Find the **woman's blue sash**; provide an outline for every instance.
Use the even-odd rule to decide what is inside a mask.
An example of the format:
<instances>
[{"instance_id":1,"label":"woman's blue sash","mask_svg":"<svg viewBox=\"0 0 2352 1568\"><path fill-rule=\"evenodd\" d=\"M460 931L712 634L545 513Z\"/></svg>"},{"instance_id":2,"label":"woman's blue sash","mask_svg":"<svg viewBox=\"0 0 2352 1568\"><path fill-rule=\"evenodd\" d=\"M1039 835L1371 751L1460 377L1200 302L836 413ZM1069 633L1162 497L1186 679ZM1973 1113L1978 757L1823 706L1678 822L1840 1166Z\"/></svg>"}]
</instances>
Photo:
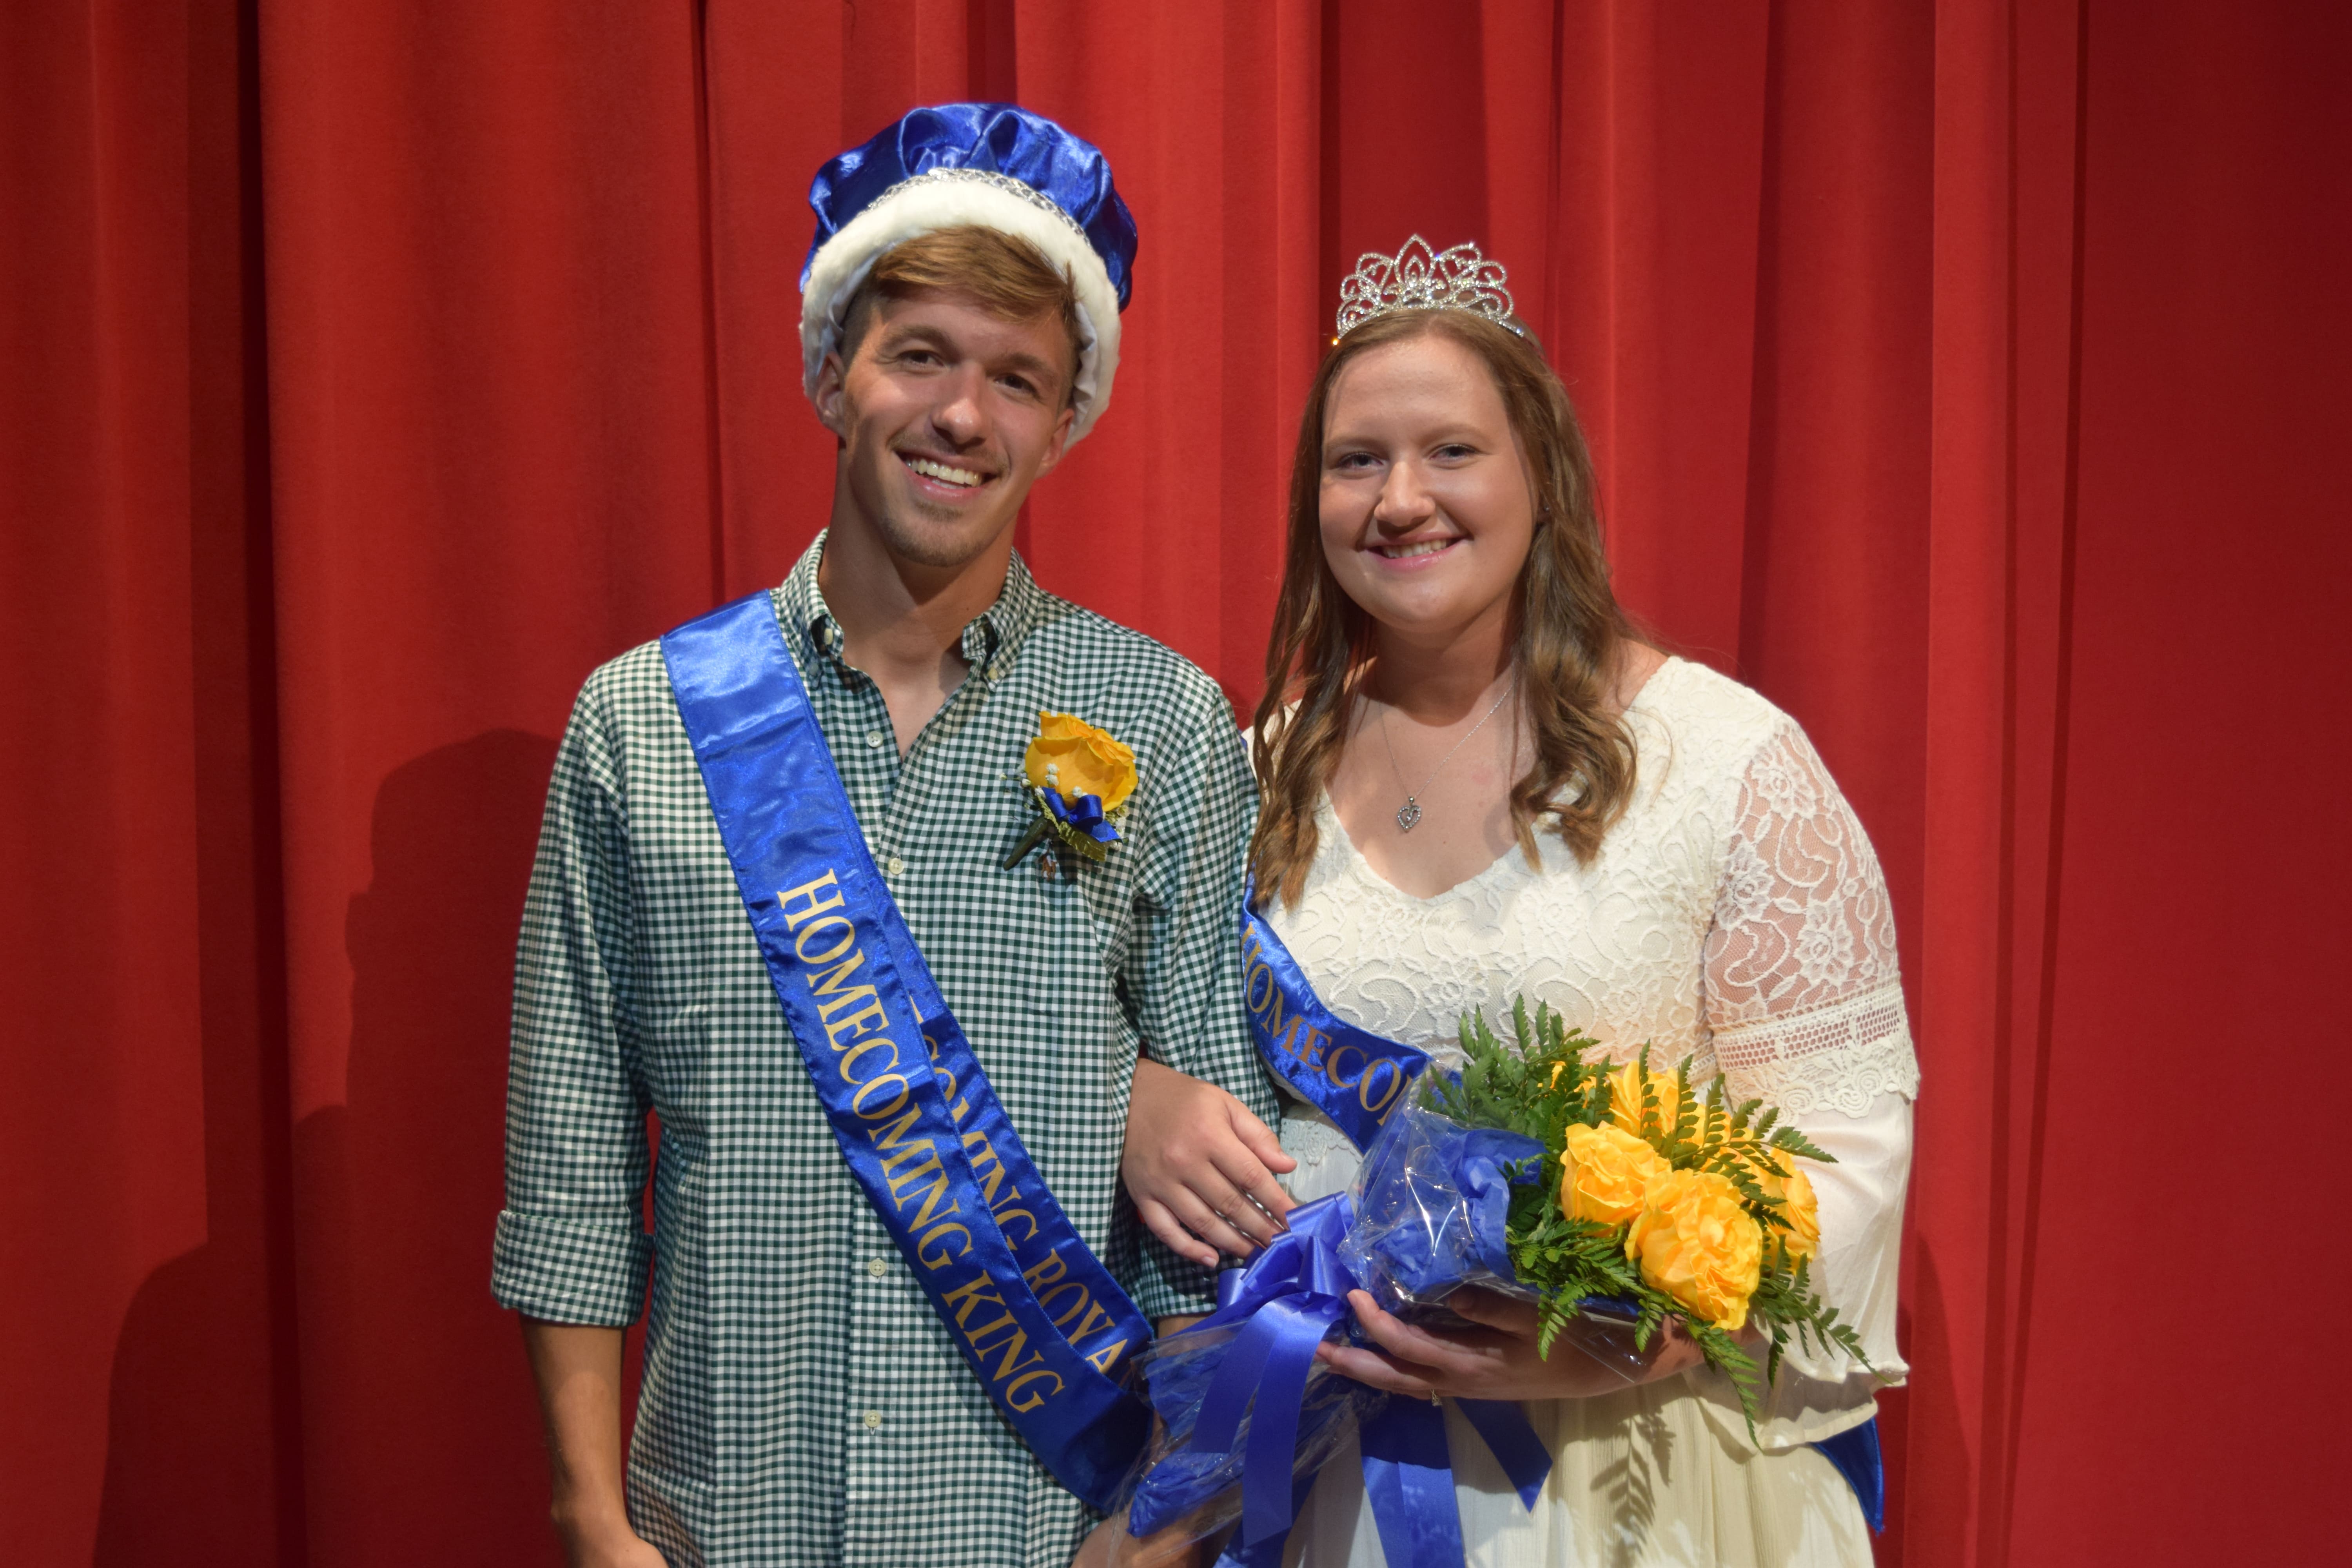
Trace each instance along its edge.
<instances>
[{"instance_id":1,"label":"woman's blue sash","mask_svg":"<svg viewBox=\"0 0 2352 1568\"><path fill-rule=\"evenodd\" d=\"M1388 1115L1404 1100L1406 1089L1430 1066L1429 1053L1346 1023L1327 1008L1282 941L1254 908L1254 886L1244 893L1242 913L1242 944L1249 1026L1256 1047L1267 1067L1303 1099L1325 1112L1360 1150L1368 1149Z\"/></svg>"},{"instance_id":2,"label":"woman's blue sash","mask_svg":"<svg viewBox=\"0 0 2352 1568\"><path fill-rule=\"evenodd\" d=\"M1123 1361L1150 1340L1150 1324L1086 1246L1045 1185L944 1001L872 858L765 592L702 616L662 637L662 649L683 722L775 991L844 1158L965 1360L1005 1420L1066 1489L1106 1511L1150 1433L1150 1408L1125 1387Z\"/></svg>"}]
</instances>

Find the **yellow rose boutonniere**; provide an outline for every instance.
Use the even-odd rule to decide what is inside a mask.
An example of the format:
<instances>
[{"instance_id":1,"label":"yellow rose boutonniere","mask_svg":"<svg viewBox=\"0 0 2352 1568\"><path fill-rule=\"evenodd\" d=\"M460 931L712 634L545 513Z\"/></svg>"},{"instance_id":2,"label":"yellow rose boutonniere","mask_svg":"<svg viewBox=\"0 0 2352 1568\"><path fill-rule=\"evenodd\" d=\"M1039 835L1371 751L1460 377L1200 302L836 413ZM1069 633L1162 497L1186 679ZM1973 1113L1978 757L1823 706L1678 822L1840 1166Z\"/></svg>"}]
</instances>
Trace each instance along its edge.
<instances>
[{"instance_id":1,"label":"yellow rose boutonniere","mask_svg":"<svg viewBox=\"0 0 2352 1568\"><path fill-rule=\"evenodd\" d=\"M1040 711L1038 734L1026 744L1022 770L1026 787L1040 813L1027 834L1003 863L1010 869L1049 832L1087 858L1100 861L1121 837L1116 826L1139 783L1133 750L1104 730L1072 715Z\"/></svg>"},{"instance_id":2,"label":"yellow rose boutonniere","mask_svg":"<svg viewBox=\"0 0 2352 1568\"><path fill-rule=\"evenodd\" d=\"M1633 1222L1624 1244L1627 1259L1638 1265L1643 1282L1671 1297L1697 1318L1733 1333L1745 1327L1749 1301L1760 1280L1763 1246L1760 1226L1742 1207L1738 1189L1724 1176L1709 1172L1676 1170L1653 1180L1646 1191L1643 1211Z\"/></svg>"},{"instance_id":3,"label":"yellow rose boutonniere","mask_svg":"<svg viewBox=\"0 0 2352 1568\"><path fill-rule=\"evenodd\" d=\"M1075 805L1082 796L1096 795L1105 815L1119 811L1135 790L1138 781L1133 750L1106 731L1072 715L1040 712L1038 735L1028 743L1024 756L1024 773L1032 789L1057 788L1066 804Z\"/></svg>"},{"instance_id":4,"label":"yellow rose boutonniere","mask_svg":"<svg viewBox=\"0 0 2352 1568\"><path fill-rule=\"evenodd\" d=\"M1667 1162L1642 1139L1612 1123L1596 1127L1572 1123L1566 1129L1560 1197L1562 1211L1570 1218L1609 1225L1621 1224L1636 1218L1642 1212L1649 1182L1671 1170Z\"/></svg>"}]
</instances>

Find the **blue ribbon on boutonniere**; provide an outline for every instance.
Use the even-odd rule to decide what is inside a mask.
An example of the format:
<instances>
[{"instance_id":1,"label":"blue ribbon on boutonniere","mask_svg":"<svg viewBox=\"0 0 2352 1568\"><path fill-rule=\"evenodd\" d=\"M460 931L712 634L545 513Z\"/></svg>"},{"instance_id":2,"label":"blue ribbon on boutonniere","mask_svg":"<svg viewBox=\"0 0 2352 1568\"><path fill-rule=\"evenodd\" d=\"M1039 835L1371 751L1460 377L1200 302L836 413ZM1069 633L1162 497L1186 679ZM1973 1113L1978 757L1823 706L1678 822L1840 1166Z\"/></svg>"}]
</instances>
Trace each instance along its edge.
<instances>
[{"instance_id":1,"label":"blue ribbon on boutonniere","mask_svg":"<svg viewBox=\"0 0 2352 1568\"><path fill-rule=\"evenodd\" d=\"M1066 805L1058 790L1048 787L1037 792L1048 810L1061 826L1086 836L1097 844L1108 845L1120 841L1120 835L1106 817L1099 796L1084 794Z\"/></svg>"}]
</instances>

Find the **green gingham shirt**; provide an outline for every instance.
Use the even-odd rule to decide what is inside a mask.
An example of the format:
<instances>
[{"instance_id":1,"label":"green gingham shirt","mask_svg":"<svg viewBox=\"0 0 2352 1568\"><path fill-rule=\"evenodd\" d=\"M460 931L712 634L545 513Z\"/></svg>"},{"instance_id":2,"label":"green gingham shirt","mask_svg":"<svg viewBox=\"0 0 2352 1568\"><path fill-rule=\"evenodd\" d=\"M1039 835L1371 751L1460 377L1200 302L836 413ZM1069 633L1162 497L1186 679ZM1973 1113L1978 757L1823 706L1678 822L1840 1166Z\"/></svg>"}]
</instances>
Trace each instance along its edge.
<instances>
[{"instance_id":1,"label":"green gingham shirt","mask_svg":"<svg viewBox=\"0 0 2352 1568\"><path fill-rule=\"evenodd\" d=\"M556 763L520 940L507 1135L507 1206L497 1226L493 1291L503 1305L553 1321L624 1326L635 1319L653 1270L645 1377L628 1467L632 1518L675 1564L1062 1567L1089 1521L1036 1462L987 1401L843 1163L770 984L655 643L597 669L581 693ZM1255 794L1227 703L1207 676L1164 647L1043 592L1015 557L998 600L961 638L971 672L900 759L879 689L844 660L815 578L822 536L772 598L859 822L914 936L1028 1150L1078 1232L1152 1317L1209 1309L1211 1279L1149 1237L1117 1186L1124 1121L1138 1050L1230 1089L1269 1122L1277 1112L1244 1024L1236 915ZM1140 783L1106 862L1083 862L1066 850L999 868L1035 811L1015 779L1042 709L1077 714L1134 747ZM652 1237L640 1233L648 1109L659 1116Z\"/></svg>"}]
</instances>

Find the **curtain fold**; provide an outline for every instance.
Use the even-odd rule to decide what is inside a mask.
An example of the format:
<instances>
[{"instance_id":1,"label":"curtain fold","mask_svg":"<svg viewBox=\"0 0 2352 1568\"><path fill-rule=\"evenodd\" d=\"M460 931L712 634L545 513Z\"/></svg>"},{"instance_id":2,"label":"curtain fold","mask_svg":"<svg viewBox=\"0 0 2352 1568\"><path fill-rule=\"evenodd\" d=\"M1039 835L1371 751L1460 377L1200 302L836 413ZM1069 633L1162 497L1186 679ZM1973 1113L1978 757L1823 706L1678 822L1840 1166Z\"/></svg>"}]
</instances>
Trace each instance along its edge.
<instances>
[{"instance_id":1,"label":"curtain fold","mask_svg":"<svg viewBox=\"0 0 2352 1568\"><path fill-rule=\"evenodd\" d=\"M1903 1322L1913 1383L1883 1403L1893 1508L1880 1561L1915 1564L2314 1558L2331 1543L2320 1465L2335 1419L2308 1355L2250 1378L2251 1306L2168 1306L2194 1239L2317 1225L2333 1163L2294 1112L2346 1087L2325 986L2343 929L2341 619L2352 123L2338 101L2352 21L2288 0L1832 7L1661 0L1233 0L1107 7L1077 0L195 1L163 15L120 0L47 0L0 9L0 642L19 677L1 690L0 1092L13 1108L0 1267L18 1306L0 1359L0 1537L22 1563L553 1562L535 1413L513 1323L488 1300L512 942L549 763L572 694L593 665L712 604L777 581L825 518L833 447L801 397L797 289L814 167L918 101L1018 98L1108 152L1143 238L1116 408L1031 500L1020 542L1047 586L1161 638L1213 672L1244 713L1259 693L1297 412L1358 254L1475 238L1498 260L1588 423L1621 592L1664 642L1753 683L1804 723L1874 835L1894 894L1924 1075ZM2237 1035L2256 1036L2250 1094L2196 1096ZM2298 1300L2331 1300L2347 1271L2325 1246L2287 1270ZM2199 1138L2226 1174L2178 1168Z\"/></svg>"},{"instance_id":2,"label":"curtain fold","mask_svg":"<svg viewBox=\"0 0 2352 1568\"><path fill-rule=\"evenodd\" d=\"M1920 1381L1908 1396L1906 1560L1956 1563L1983 1561L2005 1542L2018 1379L2032 1304L2021 1291L2042 1194L2033 1177L2044 1054L2041 929L2055 869L2053 744L2066 606L2063 568L2072 500L2066 459L2073 424L2080 20L1989 4L1938 11L1935 60L1934 261L1927 623L1926 913L1917 992L1923 1064L1951 1100L1921 1118L1907 1284L1913 1325L1937 1333L1951 1376Z\"/></svg>"}]
</instances>

